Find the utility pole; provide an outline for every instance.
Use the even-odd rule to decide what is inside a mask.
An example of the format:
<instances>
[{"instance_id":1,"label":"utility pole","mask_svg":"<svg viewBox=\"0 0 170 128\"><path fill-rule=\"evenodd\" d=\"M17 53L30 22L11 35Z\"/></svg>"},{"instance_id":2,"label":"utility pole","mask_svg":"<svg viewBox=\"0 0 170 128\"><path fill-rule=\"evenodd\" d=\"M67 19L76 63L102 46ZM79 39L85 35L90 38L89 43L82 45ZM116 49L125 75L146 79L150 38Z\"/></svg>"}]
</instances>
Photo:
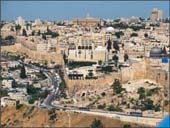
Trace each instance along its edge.
<instances>
[{"instance_id":1,"label":"utility pole","mask_svg":"<svg viewBox=\"0 0 170 128\"><path fill-rule=\"evenodd\" d=\"M69 124L69 128L71 128L71 124L70 113L68 112Z\"/></svg>"}]
</instances>

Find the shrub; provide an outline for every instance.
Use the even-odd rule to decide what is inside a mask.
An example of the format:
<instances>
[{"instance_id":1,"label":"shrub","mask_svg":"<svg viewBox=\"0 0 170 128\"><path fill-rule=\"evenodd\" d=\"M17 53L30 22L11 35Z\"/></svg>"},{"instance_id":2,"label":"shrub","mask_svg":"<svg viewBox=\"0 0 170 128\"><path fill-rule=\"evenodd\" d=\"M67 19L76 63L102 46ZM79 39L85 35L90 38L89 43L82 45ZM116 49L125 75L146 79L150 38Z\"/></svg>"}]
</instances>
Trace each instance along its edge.
<instances>
[{"instance_id":1,"label":"shrub","mask_svg":"<svg viewBox=\"0 0 170 128\"><path fill-rule=\"evenodd\" d=\"M154 110L155 108L154 104L153 106L153 101L152 100L148 98L149 99L144 99L146 100L142 101L142 106L143 104L142 110Z\"/></svg>"},{"instance_id":2,"label":"shrub","mask_svg":"<svg viewBox=\"0 0 170 128\"><path fill-rule=\"evenodd\" d=\"M129 124L124 124L123 128L131 128L131 125Z\"/></svg>"},{"instance_id":3,"label":"shrub","mask_svg":"<svg viewBox=\"0 0 170 128\"><path fill-rule=\"evenodd\" d=\"M91 123L90 128L103 128L103 125L101 121L96 119L95 118L92 122L92 125Z\"/></svg>"},{"instance_id":4,"label":"shrub","mask_svg":"<svg viewBox=\"0 0 170 128\"><path fill-rule=\"evenodd\" d=\"M129 36L133 37L137 37L139 35L137 33L133 33Z\"/></svg>"},{"instance_id":5,"label":"shrub","mask_svg":"<svg viewBox=\"0 0 170 128\"><path fill-rule=\"evenodd\" d=\"M120 83L118 79L114 79L116 80L114 82L111 86L113 90L113 92L117 93L115 94L119 94L125 89L123 89L121 84Z\"/></svg>"},{"instance_id":6,"label":"shrub","mask_svg":"<svg viewBox=\"0 0 170 128\"><path fill-rule=\"evenodd\" d=\"M99 109L104 109L106 106L105 102L102 106L100 103L97 107Z\"/></svg>"},{"instance_id":7,"label":"shrub","mask_svg":"<svg viewBox=\"0 0 170 128\"><path fill-rule=\"evenodd\" d=\"M122 112L123 110L117 106L117 107L112 106L114 105L109 105L107 109L109 111L115 111Z\"/></svg>"},{"instance_id":8,"label":"shrub","mask_svg":"<svg viewBox=\"0 0 170 128\"><path fill-rule=\"evenodd\" d=\"M10 35L6 37L5 36L5 40L12 40L16 39L12 36Z\"/></svg>"},{"instance_id":9,"label":"shrub","mask_svg":"<svg viewBox=\"0 0 170 128\"><path fill-rule=\"evenodd\" d=\"M137 94L138 92L139 95L139 99L144 99L145 97L145 88L142 87L138 88Z\"/></svg>"},{"instance_id":10,"label":"shrub","mask_svg":"<svg viewBox=\"0 0 170 128\"><path fill-rule=\"evenodd\" d=\"M104 97L106 94L107 93L103 92L100 94Z\"/></svg>"}]
</instances>

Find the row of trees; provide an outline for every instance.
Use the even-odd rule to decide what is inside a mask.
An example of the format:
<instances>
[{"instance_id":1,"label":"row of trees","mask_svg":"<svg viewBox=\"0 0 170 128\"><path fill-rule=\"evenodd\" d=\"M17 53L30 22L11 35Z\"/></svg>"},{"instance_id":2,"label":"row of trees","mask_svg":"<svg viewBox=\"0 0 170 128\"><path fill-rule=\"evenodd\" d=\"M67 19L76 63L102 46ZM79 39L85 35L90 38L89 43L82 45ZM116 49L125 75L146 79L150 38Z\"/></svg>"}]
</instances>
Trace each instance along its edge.
<instances>
[{"instance_id":1,"label":"row of trees","mask_svg":"<svg viewBox=\"0 0 170 128\"><path fill-rule=\"evenodd\" d=\"M47 26L47 32L46 32L42 34L42 38L46 40L46 36L49 35L51 35L52 38L58 37L60 35L58 34L60 33L56 32L51 31Z\"/></svg>"},{"instance_id":2,"label":"row of trees","mask_svg":"<svg viewBox=\"0 0 170 128\"><path fill-rule=\"evenodd\" d=\"M109 39L106 44L106 45L108 52L113 48L117 51L119 51L119 47L118 42L115 41L113 42Z\"/></svg>"},{"instance_id":3,"label":"row of trees","mask_svg":"<svg viewBox=\"0 0 170 128\"><path fill-rule=\"evenodd\" d=\"M155 93L160 89L158 88L152 89L149 91L147 93L144 87L140 87L137 92L139 94L139 98L141 101L140 109L145 110L151 110L160 111L160 105L158 104L154 105L152 100L148 98L146 98L146 96L150 96L154 93Z\"/></svg>"}]
</instances>

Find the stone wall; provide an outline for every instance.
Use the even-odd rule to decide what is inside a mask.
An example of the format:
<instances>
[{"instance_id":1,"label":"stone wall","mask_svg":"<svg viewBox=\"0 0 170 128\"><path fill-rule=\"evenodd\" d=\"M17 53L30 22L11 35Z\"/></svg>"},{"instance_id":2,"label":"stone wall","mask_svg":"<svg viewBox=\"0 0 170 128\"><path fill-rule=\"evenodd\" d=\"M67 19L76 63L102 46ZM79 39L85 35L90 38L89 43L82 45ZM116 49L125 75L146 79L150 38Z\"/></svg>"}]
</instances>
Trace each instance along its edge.
<instances>
[{"instance_id":1,"label":"stone wall","mask_svg":"<svg viewBox=\"0 0 170 128\"><path fill-rule=\"evenodd\" d=\"M1 49L2 53L4 51L14 52L25 53L29 57L34 60L39 61L41 62L45 60L49 62L51 62L52 61L57 63L58 64L63 64L63 60L62 55L56 52L55 53L41 52L31 50L23 46L22 44L18 43L17 44L9 46L2 46Z\"/></svg>"},{"instance_id":2,"label":"stone wall","mask_svg":"<svg viewBox=\"0 0 170 128\"><path fill-rule=\"evenodd\" d=\"M67 85L69 89L69 92L72 92L80 90L85 90L87 89L92 90L104 88L104 87L109 86L113 83L114 79L120 79L120 73L111 73L113 74L106 75L97 79L93 80L95 79L89 80L71 80L67 78L65 78L66 80Z\"/></svg>"},{"instance_id":3,"label":"stone wall","mask_svg":"<svg viewBox=\"0 0 170 128\"><path fill-rule=\"evenodd\" d=\"M121 79L123 83L125 83L129 81L141 79L149 79L155 81L155 82L160 84L161 85L168 87L170 82L170 79L168 82L168 78L170 75L168 75L168 72L162 69L160 68L162 67L159 68L152 66L148 60L145 60L145 61L137 63L135 63L130 67L129 67L122 69L121 74Z\"/></svg>"},{"instance_id":4,"label":"stone wall","mask_svg":"<svg viewBox=\"0 0 170 128\"><path fill-rule=\"evenodd\" d=\"M1 46L1 52L5 51L12 52L19 52L21 48L21 44L18 44L18 43L14 45L5 46Z\"/></svg>"},{"instance_id":5,"label":"stone wall","mask_svg":"<svg viewBox=\"0 0 170 128\"><path fill-rule=\"evenodd\" d=\"M129 81L140 79L142 79L146 78L146 73L147 75L146 68L146 62L138 62L140 63L135 63L131 65L133 66L124 68L121 70L121 75L122 73L121 78L122 82L125 83Z\"/></svg>"}]
</instances>

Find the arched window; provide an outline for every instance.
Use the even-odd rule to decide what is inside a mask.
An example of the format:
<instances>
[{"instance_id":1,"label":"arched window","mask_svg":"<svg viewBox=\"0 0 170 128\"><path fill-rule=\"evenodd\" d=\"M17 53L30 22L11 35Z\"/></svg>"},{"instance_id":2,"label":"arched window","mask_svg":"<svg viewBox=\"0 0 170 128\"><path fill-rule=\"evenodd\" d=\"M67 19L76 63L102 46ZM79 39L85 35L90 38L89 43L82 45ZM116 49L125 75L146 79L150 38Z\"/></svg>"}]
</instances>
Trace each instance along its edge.
<instances>
[{"instance_id":1,"label":"arched window","mask_svg":"<svg viewBox=\"0 0 170 128\"><path fill-rule=\"evenodd\" d=\"M78 46L78 49L81 49L81 46Z\"/></svg>"}]
</instances>

